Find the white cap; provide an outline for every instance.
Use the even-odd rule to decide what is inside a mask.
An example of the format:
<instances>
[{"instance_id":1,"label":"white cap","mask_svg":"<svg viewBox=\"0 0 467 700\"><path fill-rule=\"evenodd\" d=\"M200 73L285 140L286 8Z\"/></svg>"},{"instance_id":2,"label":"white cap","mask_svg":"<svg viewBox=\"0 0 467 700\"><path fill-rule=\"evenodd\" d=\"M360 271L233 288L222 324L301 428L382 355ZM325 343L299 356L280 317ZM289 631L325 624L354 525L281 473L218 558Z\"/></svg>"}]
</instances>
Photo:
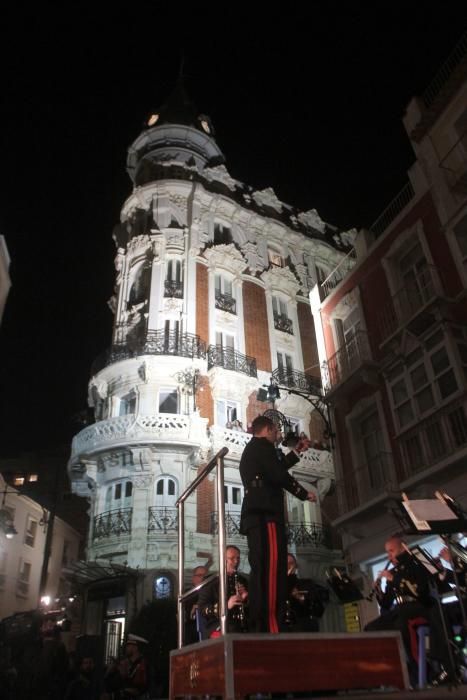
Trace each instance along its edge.
<instances>
[{"instance_id":1,"label":"white cap","mask_svg":"<svg viewBox=\"0 0 467 700\"><path fill-rule=\"evenodd\" d=\"M131 643L138 644L138 643L145 644L149 644L148 640L140 636L133 634L128 634L127 640L126 643L129 644L133 644Z\"/></svg>"}]
</instances>

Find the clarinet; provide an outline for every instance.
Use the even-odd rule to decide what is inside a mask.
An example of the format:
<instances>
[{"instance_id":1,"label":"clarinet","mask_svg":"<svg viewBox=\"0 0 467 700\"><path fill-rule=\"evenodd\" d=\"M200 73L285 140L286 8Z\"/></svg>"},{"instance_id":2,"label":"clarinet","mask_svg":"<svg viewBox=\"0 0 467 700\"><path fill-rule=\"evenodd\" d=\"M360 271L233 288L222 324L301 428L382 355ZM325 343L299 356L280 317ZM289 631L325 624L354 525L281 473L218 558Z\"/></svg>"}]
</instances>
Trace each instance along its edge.
<instances>
[{"instance_id":1,"label":"clarinet","mask_svg":"<svg viewBox=\"0 0 467 700\"><path fill-rule=\"evenodd\" d=\"M242 602L234 608L232 612L232 617L239 625L241 633L246 631L246 620L244 603ZM237 572L233 573L233 578L235 593L240 598L240 583Z\"/></svg>"}]
</instances>

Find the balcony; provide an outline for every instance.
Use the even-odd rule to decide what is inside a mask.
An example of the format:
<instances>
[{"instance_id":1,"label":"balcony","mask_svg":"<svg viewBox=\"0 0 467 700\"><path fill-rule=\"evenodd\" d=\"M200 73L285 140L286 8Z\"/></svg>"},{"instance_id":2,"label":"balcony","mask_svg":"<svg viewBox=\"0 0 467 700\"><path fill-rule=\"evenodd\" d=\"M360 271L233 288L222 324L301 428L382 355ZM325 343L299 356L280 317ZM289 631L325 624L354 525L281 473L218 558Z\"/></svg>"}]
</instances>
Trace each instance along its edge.
<instances>
[{"instance_id":1,"label":"balcony","mask_svg":"<svg viewBox=\"0 0 467 700\"><path fill-rule=\"evenodd\" d=\"M399 290L381 310L378 319L380 341L384 342L391 336L406 326L416 334L428 327L433 321L431 314L421 313L427 311L427 307L434 301L444 295L438 271L434 266L426 266L420 270L414 279L407 285Z\"/></svg>"},{"instance_id":2,"label":"balcony","mask_svg":"<svg viewBox=\"0 0 467 700\"><path fill-rule=\"evenodd\" d=\"M464 133L463 135L439 163L439 167L446 172L447 181L449 186L452 190L461 194L467 195L467 133Z\"/></svg>"},{"instance_id":3,"label":"balcony","mask_svg":"<svg viewBox=\"0 0 467 700\"><path fill-rule=\"evenodd\" d=\"M159 507L150 507L148 515L148 533L152 535L159 535L176 534L178 531L178 509L175 507Z\"/></svg>"},{"instance_id":4,"label":"balcony","mask_svg":"<svg viewBox=\"0 0 467 700\"><path fill-rule=\"evenodd\" d=\"M197 335L173 331L167 332L163 330L148 330L143 337L130 348L128 344L116 344L96 359L91 367L91 375L93 376L107 366L113 363L145 355L167 355L183 357L193 359L206 357L206 343Z\"/></svg>"},{"instance_id":5,"label":"balcony","mask_svg":"<svg viewBox=\"0 0 467 700\"><path fill-rule=\"evenodd\" d=\"M223 447L228 447L229 451L229 457L240 457L246 445L250 440L252 436L251 434L243 431L229 429L217 425L213 425L209 429L213 453L215 453Z\"/></svg>"},{"instance_id":6,"label":"balcony","mask_svg":"<svg viewBox=\"0 0 467 700\"><path fill-rule=\"evenodd\" d=\"M400 214L415 195L415 192L411 182L408 182L383 211L376 220L369 228L375 239L379 237L392 223Z\"/></svg>"},{"instance_id":7,"label":"balcony","mask_svg":"<svg viewBox=\"0 0 467 700\"><path fill-rule=\"evenodd\" d=\"M156 442L164 443L168 442L207 445L207 420L194 414L190 416L178 414L167 414L161 413L148 416L131 414L107 419L86 427L73 438L71 454L71 463L96 452L132 444L146 444Z\"/></svg>"},{"instance_id":8,"label":"balcony","mask_svg":"<svg viewBox=\"0 0 467 700\"><path fill-rule=\"evenodd\" d=\"M342 513L347 513L361 507L365 506L375 499L381 498L398 490L398 485L396 481L392 453L381 452L375 455L367 464L354 470L336 483L339 499L339 505Z\"/></svg>"},{"instance_id":9,"label":"balcony","mask_svg":"<svg viewBox=\"0 0 467 700\"><path fill-rule=\"evenodd\" d=\"M215 295L215 308L228 312L228 313L236 315L236 299L231 295L222 293L216 290Z\"/></svg>"},{"instance_id":10,"label":"balcony","mask_svg":"<svg viewBox=\"0 0 467 700\"><path fill-rule=\"evenodd\" d=\"M405 479L415 477L429 468L444 467L453 465L461 460L465 461L467 454L467 397L462 398L444 407L420 422L413 428L398 436L397 441L401 452Z\"/></svg>"},{"instance_id":11,"label":"balcony","mask_svg":"<svg viewBox=\"0 0 467 700\"><path fill-rule=\"evenodd\" d=\"M368 337L367 333L363 331L356 331L336 353L330 357L328 361L323 363L323 373L326 378L324 389L326 394L333 392L338 388L342 390L349 391L353 390L358 383L365 382L373 383L372 375L363 374L358 371L365 367L371 367L375 366L372 359Z\"/></svg>"},{"instance_id":12,"label":"balcony","mask_svg":"<svg viewBox=\"0 0 467 700\"><path fill-rule=\"evenodd\" d=\"M298 370L283 368L285 367L278 367L272 373L272 379L279 387L283 386L317 396L322 395L321 382L319 378L306 374Z\"/></svg>"},{"instance_id":13,"label":"balcony","mask_svg":"<svg viewBox=\"0 0 467 700\"><path fill-rule=\"evenodd\" d=\"M232 348L219 345L209 345L207 354L208 360L208 370L214 367L221 367L228 370L245 374L251 377L257 377L256 358L244 355L236 351Z\"/></svg>"},{"instance_id":14,"label":"balcony","mask_svg":"<svg viewBox=\"0 0 467 700\"><path fill-rule=\"evenodd\" d=\"M314 548L323 547L332 548L332 543L330 529L320 524L313 522L287 522L286 526L287 542L289 545L293 544L299 547L306 547L310 546Z\"/></svg>"},{"instance_id":15,"label":"balcony","mask_svg":"<svg viewBox=\"0 0 467 700\"><path fill-rule=\"evenodd\" d=\"M236 536L236 535L240 536L240 512L232 512L226 511L225 516L225 521L226 535L229 537ZM215 512L211 512L211 524L210 531L212 535L218 535L218 515L217 511Z\"/></svg>"},{"instance_id":16,"label":"balcony","mask_svg":"<svg viewBox=\"0 0 467 700\"><path fill-rule=\"evenodd\" d=\"M274 314L274 325L275 329L292 335L294 334L293 328L293 324L292 320L285 315L281 314Z\"/></svg>"},{"instance_id":17,"label":"balcony","mask_svg":"<svg viewBox=\"0 0 467 700\"><path fill-rule=\"evenodd\" d=\"M94 517L93 524L92 539L93 543L100 540L116 536L119 537L122 535L130 535L131 531L132 513L133 508L108 511Z\"/></svg>"},{"instance_id":18,"label":"balcony","mask_svg":"<svg viewBox=\"0 0 467 700\"><path fill-rule=\"evenodd\" d=\"M164 297L183 299L183 282L179 281L166 279L164 283Z\"/></svg>"},{"instance_id":19,"label":"balcony","mask_svg":"<svg viewBox=\"0 0 467 700\"><path fill-rule=\"evenodd\" d=\"M336 267L320 285L320 294L321 300L324 300L340 283L348 274L355 265L357 255L356 254L355 248L352 247L348 254L344 257Z\"/></svg>"}]
</instances>

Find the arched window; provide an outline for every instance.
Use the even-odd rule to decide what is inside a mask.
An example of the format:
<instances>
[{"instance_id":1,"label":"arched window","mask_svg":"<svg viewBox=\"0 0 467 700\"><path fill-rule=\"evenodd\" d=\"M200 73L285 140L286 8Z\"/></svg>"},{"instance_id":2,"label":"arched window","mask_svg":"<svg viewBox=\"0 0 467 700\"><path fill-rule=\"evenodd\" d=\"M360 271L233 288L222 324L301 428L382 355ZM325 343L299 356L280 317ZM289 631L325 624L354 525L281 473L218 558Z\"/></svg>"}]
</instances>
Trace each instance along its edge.
<instances>
[{"instance_id":1,"label":"arched window","mask_svg":"<svg viewBox=\"0 0 467 700\"><path fill-rule=\"evenodd\" d=\"M125 479L113 483L107 487L105 497L104 510L117 510L129 508L132 506L132 498L133 486L131 481Z\"/></svg>"},{"instance_id":2,"label":"arched window","mask_svg":"<svg viewBox=\"0 0 467 700\"><path fill-rule=\"evenodd\" d=\"M172 576L169 572L161 572L156 575L154 579L153 590L153 597L156 599L165 599L172 598L174 593L174 584Z\"/></svg>"},{"instance_id":3,"label":"arched window","mask_svg":"<svg viewBox=\"0 0 467 700\"><path fill-rule=\"evenodd\" d=\"M159 507L174 507L178 493L177 483L175 479L169 476L160 476L156 483L155 492L155 505Z\"/></svg>"},{"instance_id":4,"label":"arched window","mask_svg":"<svg viewBox=\"0 0 467 700\"><path fill-rule=\"evenodd\" d=\"M134 280L131 286L128 302L129 306L133 306L141 303L147 300L149 296L151 273L151 268L146 263L142 263L135 275Z\"/></svg>"}]
</instances>

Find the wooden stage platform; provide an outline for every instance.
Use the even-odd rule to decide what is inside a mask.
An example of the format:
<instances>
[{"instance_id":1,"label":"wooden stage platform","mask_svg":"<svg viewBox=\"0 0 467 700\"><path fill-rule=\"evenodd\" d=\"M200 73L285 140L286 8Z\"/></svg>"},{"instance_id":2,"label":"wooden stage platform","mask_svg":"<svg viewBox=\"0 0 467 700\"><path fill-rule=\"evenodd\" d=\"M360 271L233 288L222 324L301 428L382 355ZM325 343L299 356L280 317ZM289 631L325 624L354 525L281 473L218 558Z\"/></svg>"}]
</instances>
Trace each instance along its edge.
<instances>
[{"instance_id":1,"label":"wooden stage platform","mask_svg":"<svg viewBox=\"0 0 467 700\"><path fill-rule=\"evenodd\" d=\"M203 696L217 696L229 700L233 700L257 693L315 692L318 696L320 690L351 690L387 687L401 689L408 688L408 678L400 634L395 632L377 632L373 633L305 634L233 634L187 646L171 652L170 669L170 699Z\"/></svg>"}]
</instances>

